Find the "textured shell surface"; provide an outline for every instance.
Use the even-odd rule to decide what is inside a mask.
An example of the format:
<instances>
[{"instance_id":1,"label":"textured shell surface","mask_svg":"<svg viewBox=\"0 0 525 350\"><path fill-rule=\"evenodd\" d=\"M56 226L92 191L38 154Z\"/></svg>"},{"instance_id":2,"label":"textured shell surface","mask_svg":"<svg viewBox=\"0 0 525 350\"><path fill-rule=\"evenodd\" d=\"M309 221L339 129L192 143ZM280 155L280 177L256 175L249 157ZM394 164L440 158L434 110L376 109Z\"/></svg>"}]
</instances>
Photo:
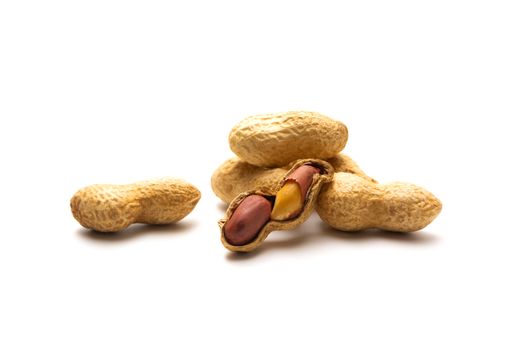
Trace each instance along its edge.
<instances>
[{"instance_id":1,"label":"textured shell surface","mask_svg":"<svg viewBox=\"0 0 525 350\"><path fill-rule=\"evenodd\" d=\"M264 168L255 166L245 162L238 158L233 158L226 161L216 169L211 178L211 184L213 192L225 203L229 203L238 195L243 192L256 189L270 193L276 191L282 178L291 167L293 166L294 162L280 168ZM369 181L377 182L362 171L353 159L346 155L341 154L325 160L333 166L335 172L349 172L357 175Z\"/></svg>"},{"instance_id":2,"label":"textured shell surface","mask_svg":"<svg viewBox=\"0 0 525 350\"><path fill-rule=\"evenodd\" d=\"M154 180L143 181L125 185L99 184L86 187L77 191L71 199L70 203L73 216L82 226L103 232L114 232L122 230L133 223L164 224L176 222L180 220L192 211L200 198L200 192L192 184L180 179L167 177Z\"/></svg>"},{"instance_id":3,"label":"textured shell surface","mask_svg":"<svg viewBox=\"0 0 525 350\"><path fill-rule=\"evenodd\" d=\"M333 166L335 172L346 172L354 174L359 176L367 180L372 182L377 183L377 181L371 177L366 174L350 156L343 154L339 154L334 157L325 160Z\"/></svg>"},{"instance_id":4,"label":"textured shell surface","mask_svg":"<svg viewBox=\"0 0 525 350\"><path fill-rule=\"evenodd\" d=\"M136 183L135 186L142 209L141 214L137 219L137 222L152 224L165 224L179 221L191 212L199 200L201 195L199 190L190 183L180 179L172 178L164 178Z\"/></svg>"},{"instance_id":5,"label":"textured shell surface","mask_svg":"<svg viewBox=\"0 0 525 350\"><path fill-rule=\"evenodd\" d=\"M140 213L140 204L132 193L129 192L126 185L108 185L98 184L83 188L75 193L70 202L73 215L82 226L103 232L116 232L130 225Z\"/></svg>"},{"instance_id":6,"label":"textured shell surface","mask_svg":"<svg viewBox=\"0 0 525 350\"><path fill-rule=\"evenodd\" d=\"M243 192L250 190L258 190L271 193L276 191L280 181L287 171L285 168L261 168L242 161L238 158L232 158L220 165L213 174L211 180L212 191L222 200L226 203L230 203L236 196Z\"/></svg>"},{"instance_id":7,"label":"textured shell surface","mask_svg":"<svg viewBox=\"0 0 525 350\"><path fill-rule=\"evenodd\" d=\"M441 203L433 194L421 187L411 184L403 183L375 184L351 173L336 173L332 182L325 185L318 198L316 209L321 219L335 229L346 231L356 231L373 228L402 232L410 232L420 230L432 222L441 211Z\"/></svg>"},{"instance_id":8,"label":"textured shell surface","mask_svg":"<svg viewBox=\"0 0 525 350\"><path fill-rule=\"evenodd\" d=\"M314 112L299 111L283 113L251 116L239 122L230 132L229 141L232 151L244 161L257 166L266 167L280 167L298 159L313 158L323 159L335 156L345 147L348 137L348 130L344 124L321 114Z\"/></svg>"}]
</instances>

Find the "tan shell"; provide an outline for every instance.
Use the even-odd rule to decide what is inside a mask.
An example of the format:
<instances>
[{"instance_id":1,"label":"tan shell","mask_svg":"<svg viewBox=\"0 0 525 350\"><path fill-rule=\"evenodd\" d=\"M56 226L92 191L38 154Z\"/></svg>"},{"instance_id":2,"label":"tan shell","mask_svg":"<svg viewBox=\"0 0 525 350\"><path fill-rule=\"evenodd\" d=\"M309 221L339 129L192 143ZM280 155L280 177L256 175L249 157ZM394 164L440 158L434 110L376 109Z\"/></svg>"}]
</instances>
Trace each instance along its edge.
<instances>
[{"instance_id":1,"label":"tan shell","mask_svg":"<svg viewBox=\"0 0 525 350\"><path fill-rule=\"evenodd\" d=\"M340 172L351 173L359 176L366 180L376 183L378 182L366 174L357 164L352 158L343 154L339 154L334 157L325 160L333 166L335 172Z\"/></svg>"},{"instance_id":2,"label":"tan shell","mask_svg":"<svg viewBox=\"0 0 525 350\"><path fill-rule=\"evenodd\" d=\"M212 176L211 181L212 190L220 199L226 203L230 203L238 194L254 189L258 189L267 193L273 193L278 189L281 180L294 163L281 168L263 168L252 165L242 161L238 158L232 158L225 162L216 169ZM340 154L325 161L331 164L335 172L350 172L360 176L368 180L375 182L375 180L366 175L350 157L342 154Z\"/></svg>"},{"instance_id":3,"label":"tan shell","mask_svg":"<svg viewBox=\"0 0 525 350\"><path fill-rule=\"evenodd\" d=\"M223 163L213 174L211 180L212 191L222 200L226 203L230 203L238 194L254 189L267 193L274 193L278 188L280 181L287 172L286 168L276 168L270 169L257 167L242 161L237 158L232 158Z\"/></svg>"},{"instance_id":4,"label":"tan shell","mask_svg":"<svg viewBox=\"0 0 525 350\"><path fill-rule=\"evenodd\" d=\"M432 222L441 211L442 204L433 194L418 186L405 183L375 184L351 173L336 173L332 182L326 185L318 197L316 209L321 219L334 228L345 231L356 231L373 228L402 232L410 232L420 230Z\"/></svg>"},{"instance_id":5,"label":"tan shell","mask_svg":"<svg viewBox=\"0 0 525 350\"><path fill-rule=\"evenodd\" d=\"M114 232L122 230L133 223L164 224L177 222L190 213L200 199L200 193L198 189L186 181L169 177L156 180L144 181L126 185L115 185L99 184L86 187L75 193L70 202L72 213L75 218L82 226L103 232Z\"/></svg>"},{"instance_id":6,"label":"tan shell","mask_svg":"<svg viewBox=\"0 0 525 350\"><path fill-rule=\"evenodd\" d=\"M291 230L297 227L308 219L314 209L317 197L323 185L331 180L333 176L333 168L327 163L321 160L309 159L297 161L281 178L277 188L273 191L269 192L265 192L260 190L253 190L241 193L233 200L228 208L224 219L219 221L219 225L221 233L221 240L224 246L231 251L242 252L247 252L256 249L266 238L272 231L283 230ZM261 195L267 197L273 197L286 180L287 176L300 166L306 164L313 164L324 171L320 174L315 174L309 190L306 195L305 203L301 212L298 216L292 219L284 221L277 221L271 220L263 226L255 240L243 246L235 246L228 243L225 238L224 230L224 226L226 222L231 216L243 199L250 195L255 194Z\"/></svg>"},{"instance_id":7,"label":"tan shell","mask_svg":"<svg viewBox=\"0 0 525 350\"><path fill-rule=\"evenodd\" d=\"M323 159L335 156L345 147L348 137L348 131L344 124L318 113L299 111L276 114L257 115L246 118L233 127L229 136L229 143L232 151L244 161L257 166L266 167L279 167L284 166L298 159L313 158Z\"/></svg>"}]
</instances>

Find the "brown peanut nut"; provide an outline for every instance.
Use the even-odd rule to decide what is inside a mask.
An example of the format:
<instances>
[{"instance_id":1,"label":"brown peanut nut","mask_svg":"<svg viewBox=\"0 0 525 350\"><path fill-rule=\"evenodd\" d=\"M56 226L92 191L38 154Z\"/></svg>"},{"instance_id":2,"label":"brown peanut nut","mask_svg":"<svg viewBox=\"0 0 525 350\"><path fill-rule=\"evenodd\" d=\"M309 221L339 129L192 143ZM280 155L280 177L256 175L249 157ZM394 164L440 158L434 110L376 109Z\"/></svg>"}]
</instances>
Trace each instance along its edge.
<instances>
[{"instance_id":1,"label":"brown peanut nut","mask_svg":"<svg viewBox=\"0 0 525 350\"><path fill-rule=\"evenodd\" d=\"M272 208L271 202L263 196L254 194L246 197L244 199L235 210L232 215L225 224L224 229L224 236L227 242L236 246L241 246L253 241L264 224L269 221Z\"/></svg>"},{"instance_id":2,"label":"brown peanut nut","mask_svg":"<svg viewBox=\"0 0 525 350\"><path fill-rule=\"evenodd\" d=\"M332 182L328 183L318 197L316 209L321 219L333 228L344 231L356 231L373 228L399 232L410 232L420 230L432 222L440 212L442 207L441 203L433 194L418 186L405 183L376 184L350 173L336 173Z\"/></svg>"},{"instance_id":3,"label":"brown peanut nut","mask_svg":"<svg viewBox=\"0 0 525 350\"><path fill-rule=\"evenodd\" d=\"M229 205L224 219L218 221L221 232L221 240L224 246L231 251L246 252L256 249L272 231L281 230L291 230L303 223L311 214L314 208L315 202L323 184L331 180L333 173L333 168L327 163L320 160L308 159L297 161L294 165L280 181L279 188L283 188L290 182L299 185L300 196L305 192L305 198L298 213L294 206L283 206L280 218L273 218L268 212L268 208L264 201L270 203L273 211L277 202L279 191L275 191L271 193L253 190L239 194ZM256 204L250 203L246 204L246 200L252 201L254 197L258 199ZM257 222L246 229L249 222ZM307 190L300 186L308 186ZM240 207L242 212L237 214ZM266 222L260 227L261 222ZM308 168L316 168L314 170Z\"/></svg>"},{"instance_id":4,"label":"brown peanut nut","mask_svg":"<svg viewBox=\"0 0 525 350\"><path fill-rule=\"evenodd\" d=\"M232 150L239 158L248 163L262 167L281 167L299 159L311 158L322 159L334 157L345 147L348 137L348 130L344 124L316 112L294 111L294 112L260 115L253 116L246 118L233 127L229 135L229 143Z\"/></svg>"},{"instance_id":5,"label":"brown peanut nut","mask_svg":"<svg viewBox=\"0 0 525 350\"><path fill-rule=\"evenodd\" d=\"M211 182L212 190L220 199L226 203L230 203L238 194L254 189L258 189L262 192L267 193L275 193L278 189L281 180L292 165L280 168L263 168L252 165L243 161L238 158L233 158L228 160L219 166L212 175ZM354 161L347 155L340 154L325 161L331 164L335 172L350 172L362 177L370 181L377 182L364 173Z\"/></svg>"},{"instance_id":6,"label":"brown peanut nut","mask_svg":"<svg viewBox=\"0 0 525 350\"><path fill-rule=\"evenodd\" d=\"M86 187L77 191L71 199L70 204L73 216L82 226L102 232L116 232L128 227L131 223L164 224L173 223L179 221L191 212L199 200L201 195L198 189L186 181L174 178L167 177L156 180L145 181L124 185L115 185L99 184Z\"/></svg>"}]
</instances>

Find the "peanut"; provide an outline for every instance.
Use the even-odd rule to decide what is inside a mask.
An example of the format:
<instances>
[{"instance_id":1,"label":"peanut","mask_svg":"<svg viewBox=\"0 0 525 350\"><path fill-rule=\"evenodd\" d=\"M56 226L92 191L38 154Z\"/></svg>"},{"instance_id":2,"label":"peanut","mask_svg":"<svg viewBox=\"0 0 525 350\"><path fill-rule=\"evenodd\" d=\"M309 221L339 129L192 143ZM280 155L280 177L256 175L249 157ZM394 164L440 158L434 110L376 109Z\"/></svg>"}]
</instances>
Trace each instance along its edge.
<instances>
[{"instance_id":1,"label":"peanut","mask_svg":"<svg viewBox=\"0 0 525 350\"><path fill-rule=\"evenodd\" d=\"M144 181L126 185L114 185L100 184L89 186L79 190L71 199L70 203L73 216L82 226L102 232L114 232L119 231L134 223L159 224L165 224L177 222L190 213L200 199L200 191L189 183L179 179L169 178L163 178L158 180Z\"/></svg>"},{"instance_id":2,"label":"peanut","mask_svg":"<svg viewBox=\"0 0 525 350\"><path fill-rule=\"evenodd\" d=\"M272 205L270 201L263 196L254 194L246 197L239 205L225 224L224 229L224 236L227 242L236 246L242 246L254 240L264 224L270 220L271 207Z\"/></svg>"},{"instance_id":3,"label":"peanut","mask_svg":"<svg viewBox=\"0 0 525 350\"><path fill-rule=\"evenodd\" d=\"M274 220L285 220L291 216L295 213L299 212L302 207L304 200L301 196L301 189L299 185L295 182L291 181L287 181L283 186L277 193L275 197L275 203L273 208L271 212L271 218Z\"/></svg>"},{"instance_id":4,"label":"peanut","mask_svg":"<svg viewBox=\"0 0 525 350\"><path fill-rule=\"evenodd\" d=\"M318 197L316 210L323 221L335 229L346 231L355 231L373 228L401 232L410 232L419 230L431 223L441 211L442 204L433 194L418 186L405 183L376 184L350 173L336 173L332 182L326 185Z\"/></svg>"},{"instance_id":5,"label":"peanut","mask_svg":"<svg viewBox=\"0 0 525 350\"><path fill-rule=\"evenodd\" d=\"M254 189L258 189L263 192L268 193L275 193L279 187L279 183L290 167L290 165L280 168L263 168L252 165L243 161L238 158L233 158L228 160L218 167L213 174L211 180L212 189L219 198L226 203L230 203L238 194ZM350 157L342 154L325 160L333 166L335 172L350 172L362 177L370 181L375 182L375 180L366 175Z\"/></svg>"},{"instance_id":6,"label":"peanut","mask_svg":"<svg viewBox=\"0 0 525 350\"><path fill-rule=\"evenodd\" d=\"M336 156L345 146L348 138L348 130L344 124L318 113L300 111L274 114L258 115L246 118L238 123L231 131L229 137L230 148L239 158L248 163L262 167L281 167L299 159L312 158L323 159Z\"/></svg>"},{"instance_id":7,"label":"peanut","mask_svg":"<svg viewBox=\"0 0 525 350\"><path fill-rule=\"evenodd\" d=\"M285 182L277 193L275 199L275 203L271 215L271 220L287 220L296 217L300 212L303 206L307 194L313 180L314 175L320 173L319 169L310 165L301 165L287 177Z\"/></svg>"},{"instance_id":8,"label":"peanut","mask_svg":"<svg viewBox=\"0 0 525 350\"><path fill-rule=\"evenodd\" d=\"M327 162L309 159L296 162L280 182L280 189L287 188L290 183L298 185L299 205L278 204L277 201L288 202L295 200L288 198L288 192L263 192L259 190L253 190L239 194L230 204L224 219L219 221L221 232L221 241L226 248L235 251L248 252L258 247L273 230L290 230L303 223L312 213L316 199L323 184L331 180L333 173L333 169ZM277 211L273 211L278 207Z\"/></svg>"}]
</instances>

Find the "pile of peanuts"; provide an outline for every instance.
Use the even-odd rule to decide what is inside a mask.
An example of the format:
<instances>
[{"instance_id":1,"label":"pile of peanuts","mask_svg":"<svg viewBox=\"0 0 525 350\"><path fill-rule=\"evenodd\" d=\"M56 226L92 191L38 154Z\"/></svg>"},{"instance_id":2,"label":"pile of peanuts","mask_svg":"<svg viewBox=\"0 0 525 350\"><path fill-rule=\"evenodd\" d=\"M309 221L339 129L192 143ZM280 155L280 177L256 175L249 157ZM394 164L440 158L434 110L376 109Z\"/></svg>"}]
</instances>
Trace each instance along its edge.
<instances>
[{"instance_id":1,"label":"pile of peanuts","mask_svg":"<svg viewBox=\"0 0 525 350\"><path fill-rule=\"evenodd\" d=\"M316 112L289 112L277 114L259 115L246 118L233 127L229 136L230 147L238 157L226 161L212 174L211 183L214 193L229 206L224 217L219 223L223 246L232 251L247 252L256 249L272 231L291 230L304 223L315 209L322 220L333 228L344 231L357 231L373 228L399 232L410 232L422 229L434 220L441 210L441 203L433 194L418 186L405 183L380 184L361 170L349 156L340 153L345 147L348 137L347 127L342 123ZM197 188L184 180L173 178L163 178L126 185L92 185L77 191L70 201L72 215L84 227L102 232L117 232L134 223L163 224L178 222L191 212L202 196Z\"/></svg>"},{"instance_id":2,"label":"pile of peanuts","mask_svg":"<svg viewBox=\"0 0 525 350\"><path fill-rule=\"evenodd\" d=\"M229 136L230 148L239 157L225 161L213 174L211 182L214 193L229 205L225 218L219 222L222 241L225 247L233 251L251 251L261 244L272 230L291 230L304 222L315 208L322 220L333 228L344 231L356 231L373 228L399 232L410 232L419 230L431 223L441 210L441 203L433 194L418 186L406 183L378 184L376 180L365 174L349 156L338 153L345 147L348 137L347 127L342 123L315 112L289 112L280 114L259 115L246 118L233 127Z\"/></svg>"}]
</instances>

